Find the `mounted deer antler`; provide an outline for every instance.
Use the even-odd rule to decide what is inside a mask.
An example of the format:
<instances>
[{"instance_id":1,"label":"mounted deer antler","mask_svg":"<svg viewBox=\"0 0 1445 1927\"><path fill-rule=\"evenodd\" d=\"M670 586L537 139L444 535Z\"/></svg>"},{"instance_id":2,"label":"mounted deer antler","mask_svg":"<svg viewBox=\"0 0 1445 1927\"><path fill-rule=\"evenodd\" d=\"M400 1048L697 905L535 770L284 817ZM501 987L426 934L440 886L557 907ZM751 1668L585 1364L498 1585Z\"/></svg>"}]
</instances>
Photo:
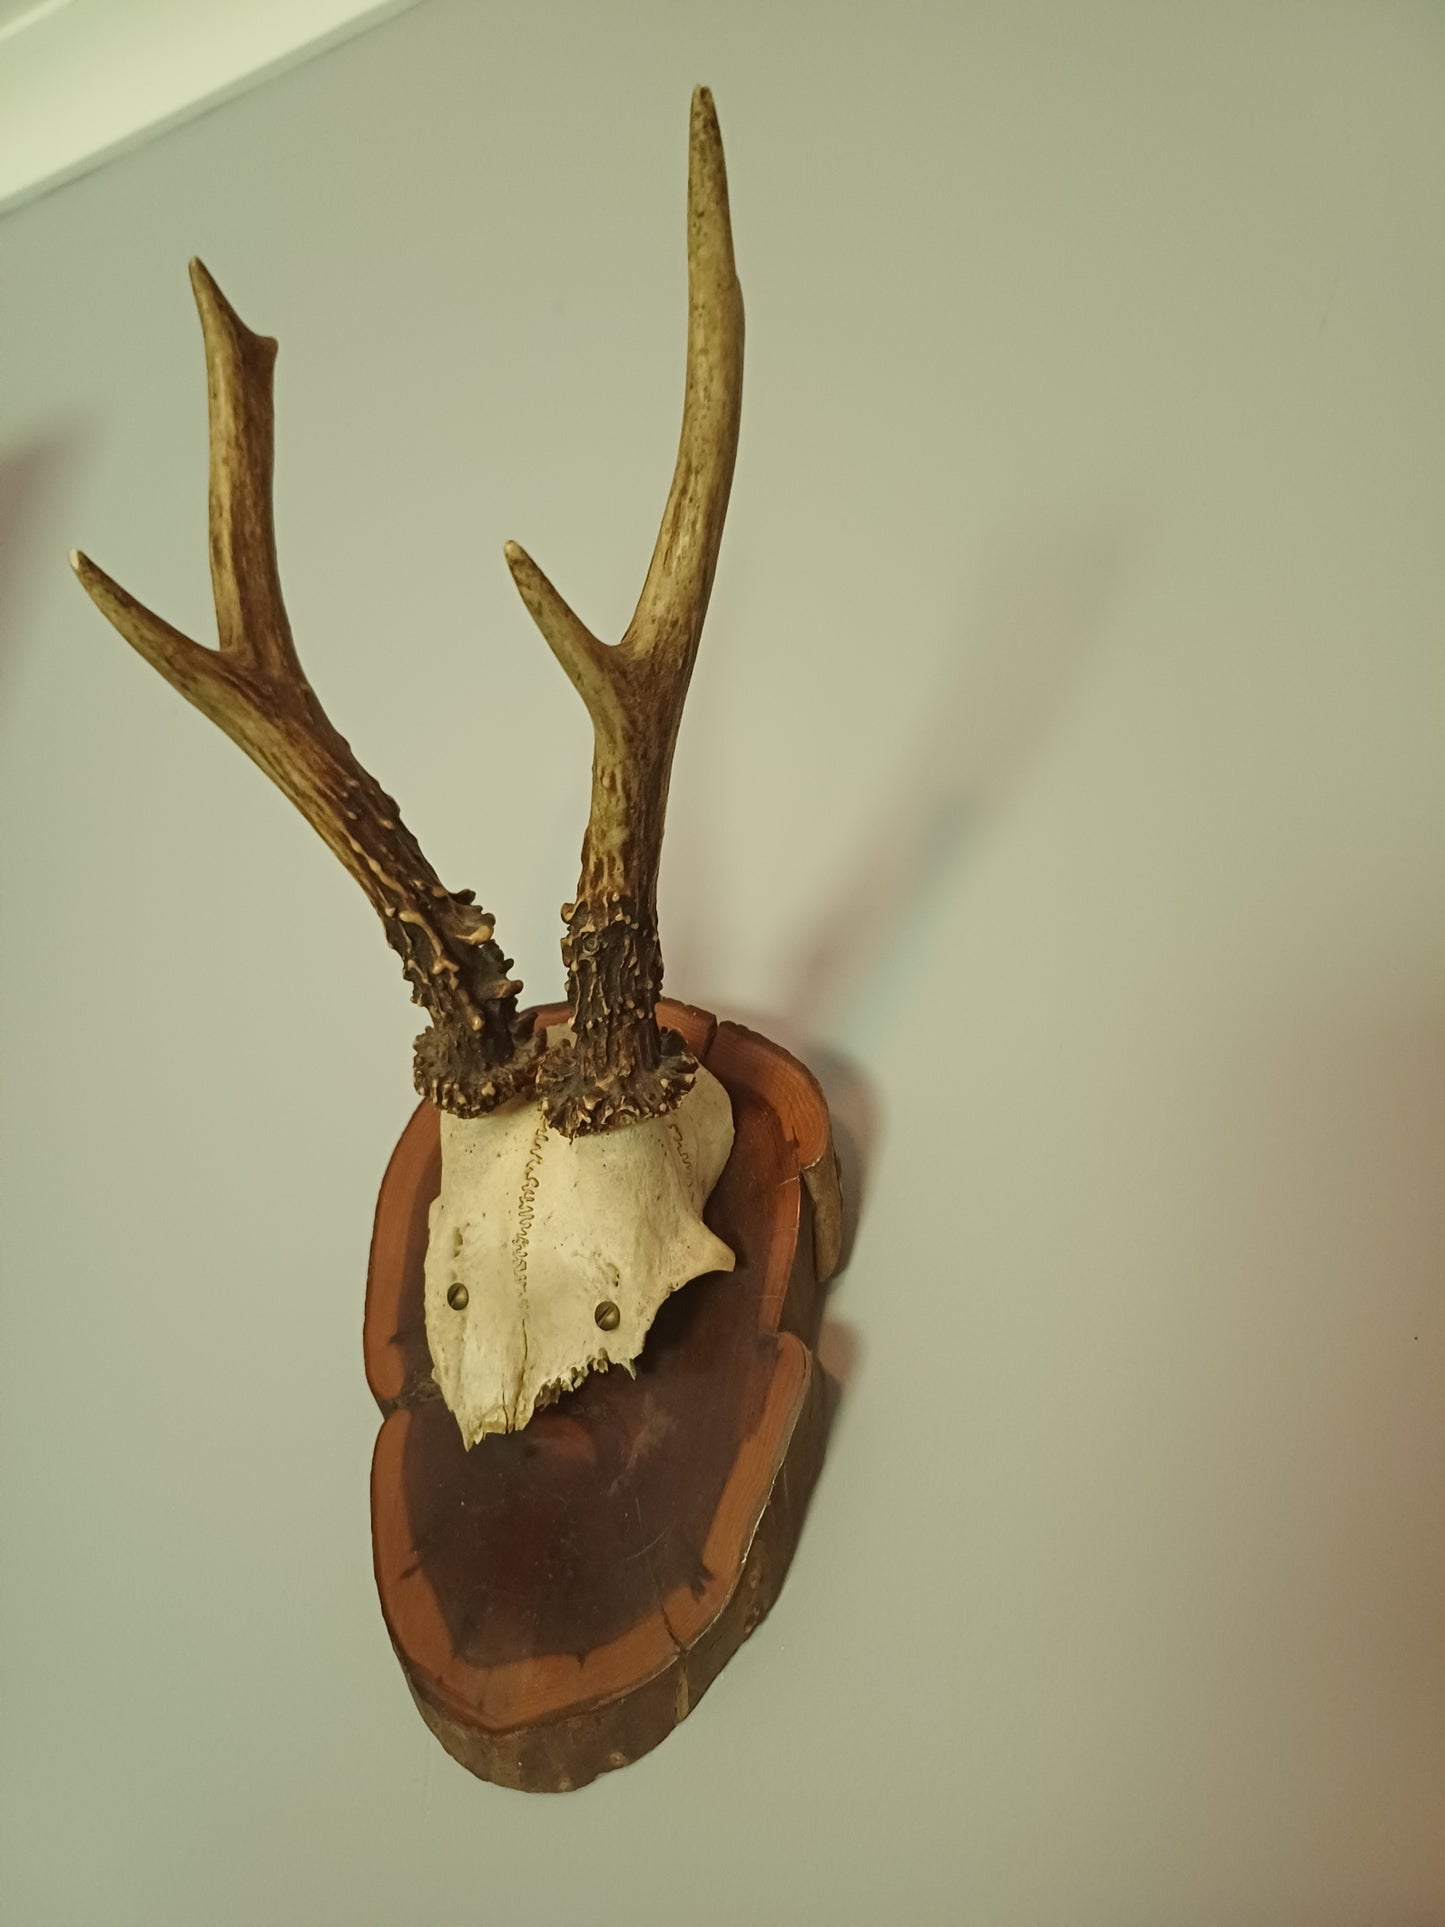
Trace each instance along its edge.
<instances>
[{"instance_id":1,"label":"mounted deer antler","mask_svg":"<svg viewBox=\"0 0 1445 1927\"><path fill-rule=\"evenodd\" d=\"M210 555L220 650L201 647L148 610L82 554L70 559L83 588L122 636L187 699L224 730L294 803L361 886L381 916L415 1000L429 1011L433 1026L416 1041L415 1079L419 1092L455 1115L474 1118L533 1085L537 1063L530 1022L516 1012L517 982L493 937L493 919L475 904L472 891L450 892L440 882L388 796L358 762L319 704L297 657L280 589L272 514L274 341L248 331L199 260L190 270L205 343L210 425Z\"/></svg>"},{"instance_id":2,"label":"mounted deer antler","mask_svg":"<svg viewBox=\"0 0 1445 1927\"><path fill-rule=\"evenodd\" d=\"M616 649L597 641L520 549L506 551L523 598L592 713L595 737L592 799L579 888L564 942L572 1020L543 1055L484 911L440 884L389 798L356 762L307 683L294 648L279 586L270 500L274 342L248 332L198 263L192 267L209 373L211 554L220 650L204 649L155 616L81 556L72 559L83 586L120 633L190 701L221 726L296 804L369 895L433 1028L416 1041L416 1085L441 1108L441 1177L426 1257L425 1322L435 1378L466 1442L524 1426L534 1411L599 1367L633 1365L662 1300L693 1277L733 1267L734 1255L705 1225L701 1212L733 1146L732 1110L724 1088L655 1017L663 976L656 921L656 884L671 760L714 572L736 450L741 381L742 307L734 270L722 145L710 95L699 88L692 104L688 206L689 318L686 392L679 456L656 547L633 622Z\"/></svg>"},{"instance_id":3,"label":"mounted deer antler","mask_svg":"<svg viewBox=\"0 0 1445 1927\"><path fill-rule=\"evenodd\" d=\"M734 1143L730 1101L721 1085L655 1017L663 976L656 917L656 885L672 756L718 555L738 436L743 342L742 302L734 268L723 149L711 95L699 87L692 98L688 203L689 323L684 414L677 465L651 564L633 620L615 648L599 642L520 547L505 550L523 600L592 715L595 741L590 812L576 902L564 907L571 1034L555 1038L538 1074L538 1102L474 1122L442 1120L442 1192L432 1209L423 1305L435 1376L468 1445L490 1431L513 1430L594 1368L634 1363L662 1300L695 1276L733 1267L734 1255L707 1227L700 1214Z\"/></svg>"},{"instance_id":4,"label":"mounted deer antler","mask_svg":"<svg viewBox=\"0 0 1445 1927\"><path fill-rule=\"evenodd\" d=\"M672 1111L693 1082L697 1064L677 1034L659 1030L654 1011L663 986L655 894L671 763L717 561L736 454L742 384L743 307L734 265L724 155L711 93L699 87L692 103L688 205L689 318L684 413L677 464L653 556L633 619L616 647L598 641L520 546L509 544L505 554L525 605L590 711L595 740L591 803L576 901L562 909L569 930L563 946L575 1040L553 1048L538 1082L549 1123L570 1137L599 1131Z\"/></svg>"}]
</instances>

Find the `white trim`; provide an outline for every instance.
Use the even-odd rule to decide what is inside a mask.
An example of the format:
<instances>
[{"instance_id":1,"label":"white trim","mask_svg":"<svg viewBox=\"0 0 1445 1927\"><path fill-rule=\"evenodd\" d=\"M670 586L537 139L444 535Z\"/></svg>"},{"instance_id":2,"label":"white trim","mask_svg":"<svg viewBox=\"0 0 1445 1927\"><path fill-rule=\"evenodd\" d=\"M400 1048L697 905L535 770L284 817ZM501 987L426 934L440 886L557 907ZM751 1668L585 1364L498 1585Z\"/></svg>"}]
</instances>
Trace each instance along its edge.
<instances>
[{"instance_id":1,"label":"white trim","mask_svg":"<svg viewBox=\"0 0 1445 1927\"><path fill-rule=\"evenodd\" d=\"M69 4L69 0L32 0L31 4L23 0L21 5L0 7L0 43L21 32L33 28L45 17L55 12L62 6Z\"/></svg>"},{"instance_id":2,"label":"white trim","mask_svg":"<svg viewBox=\"0 0 1445 1927\"><path fill-rule=\"evenodd\" d=\"M39 5L0 28L0 215L276 71L419 2L415 0L41 0Z\"/></svg>"}]
</instances>

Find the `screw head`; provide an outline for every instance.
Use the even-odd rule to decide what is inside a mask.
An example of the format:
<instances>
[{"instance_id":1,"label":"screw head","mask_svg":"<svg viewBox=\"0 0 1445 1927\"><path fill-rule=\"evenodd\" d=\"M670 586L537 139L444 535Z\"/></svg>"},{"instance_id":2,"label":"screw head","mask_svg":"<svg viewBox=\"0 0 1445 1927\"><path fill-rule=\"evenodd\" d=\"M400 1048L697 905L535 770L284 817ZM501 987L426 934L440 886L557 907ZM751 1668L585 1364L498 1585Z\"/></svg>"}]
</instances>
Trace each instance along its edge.
<instances>
[{"instance_id":1,"label":"screw head","mask_svg":"<svg viewBox=\"0 0 1445 1927\"><path fill-rule=\"evenodd\" d=\"M469 1301L469 1292L465 1284L457 1282L450 1287L447 1293L447 1302L454 1309L459 1311L465 1309Z\"/></svg>"},{"instance_id":2,"label":"screw head","mask_svg":"<svg viewBox=\"0 0 1445 1927\"><path fill-rule=\"evenodd\" d=\"M594 1315L596 1324L604 1331L613 1331L620 1325L620 1311L617 1305L611 1301L604 1300L597 1305Z\"/></svg>"}]
</instances>

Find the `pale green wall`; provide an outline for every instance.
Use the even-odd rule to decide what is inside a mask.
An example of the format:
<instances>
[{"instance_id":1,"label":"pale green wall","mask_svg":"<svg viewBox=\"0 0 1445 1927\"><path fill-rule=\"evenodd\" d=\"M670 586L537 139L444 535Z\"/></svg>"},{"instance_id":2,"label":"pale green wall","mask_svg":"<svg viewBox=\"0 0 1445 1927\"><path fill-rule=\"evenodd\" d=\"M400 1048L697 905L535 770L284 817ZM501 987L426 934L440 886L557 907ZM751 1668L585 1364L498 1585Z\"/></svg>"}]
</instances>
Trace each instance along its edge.
<instances>
[{"instance_id":1,"label":"pale green wall","mask_svg":"<svg viewBox=\"0 0 1445 1927\"><path fill-rule=\"evenodd\" d=\"M1445 1919L1445 753L1445 15L1412 7L430 3L0 223L0 374L6 511L0 609L5 1190L0 1328L0 1916L17 1927L440 1927L452 1923L1390 1924ZM366 1517L371 1410L356 1342L371 1208L407 1106L412 1010L361 896L251 768L122 649L66 575L75 542L184 627L206 625L203 377L183 263L200 251L252 325L279 333L281 555L302 653L338 723L392 788L449 882L477 884L535 993L558 988L556 905L570 892L586 798L586 722L513 597L499 545L523 539L594 624L615 635L640 581L672 459L682 348L681 201L688 88L714 86L729 150L750 359L735 504L675 782L663 930L675 990L851 1052L872 1082L878 1125L864 1227L826 1345L850 1377L824 1480L782 1602L693 1718L651 1758L575 1797L535 1801L476 1784L438 1751L411 1709L374 1605Z\"/></svg>"}]
</instances>

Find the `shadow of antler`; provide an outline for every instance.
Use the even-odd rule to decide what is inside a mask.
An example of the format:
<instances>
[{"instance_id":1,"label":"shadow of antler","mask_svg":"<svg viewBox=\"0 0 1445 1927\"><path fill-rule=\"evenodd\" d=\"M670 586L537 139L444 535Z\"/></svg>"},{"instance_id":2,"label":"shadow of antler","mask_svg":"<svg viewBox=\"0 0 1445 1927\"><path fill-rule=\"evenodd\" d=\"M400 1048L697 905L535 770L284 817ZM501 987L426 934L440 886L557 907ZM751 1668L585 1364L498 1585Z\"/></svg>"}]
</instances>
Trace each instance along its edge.
<instances>
[{"instance_id":1,"label":"shadow of antler","mask_svg":"<svg viewBox=\"0 0 1445 1927\"><path fill-rule=\"evenodd\" d=\"M1034 533L1007 548L982 586L976 615L962 626L972 640L951 657L925 706L919 734L899 766L892 794L886 797L822 917L815 919L796 945L783 1001L784 1024L861 1042L885 1029L931 913L965 842L1017 785L1075 693L1094 654L1120 577L1120 540L1110 529L1084 527ZM854 925L865 906L869 926L889 931L890 968L881 982L876 955L863 945L838 942L838 931Z\"/></svg>"},{"instance_id":2,"label":"shadow of antler","mask_svg":"<svg viewBox=\"0 0 1445 1927\"><path fill-rule=\"evenodd\" d=\"M0 685L4 682L17 655L29 600L49 570L58 580L65 567L64 546L46 547L43 531L55 523L57 506L77 465L84 436L78 429L68 429L25 443L0 454Z\"/></svg>"}]
</instances>

